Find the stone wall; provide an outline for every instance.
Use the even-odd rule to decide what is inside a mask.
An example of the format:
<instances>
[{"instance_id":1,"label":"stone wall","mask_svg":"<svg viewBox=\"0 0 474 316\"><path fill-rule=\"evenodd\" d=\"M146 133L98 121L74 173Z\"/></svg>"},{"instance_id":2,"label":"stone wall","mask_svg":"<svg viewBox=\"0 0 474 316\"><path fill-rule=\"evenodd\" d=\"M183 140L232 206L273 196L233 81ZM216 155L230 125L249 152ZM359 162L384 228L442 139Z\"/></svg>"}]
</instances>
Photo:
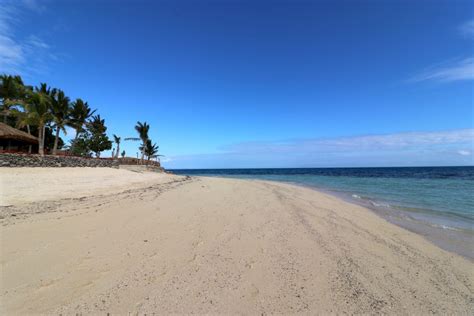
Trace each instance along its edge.
<instances>
[{"instance_id":1,"label":"stone wall","mask_svg":"<svg viewBox=\"0 0 474 316\"><path fill-rule=\"evenodd\" d=\"M47 155L42 157L39 155L16 154L0 153L0 167L107 167L118 168L119 164L118 160L74 157L66 156L51 156Z\"/></svg>"}]
</instances>

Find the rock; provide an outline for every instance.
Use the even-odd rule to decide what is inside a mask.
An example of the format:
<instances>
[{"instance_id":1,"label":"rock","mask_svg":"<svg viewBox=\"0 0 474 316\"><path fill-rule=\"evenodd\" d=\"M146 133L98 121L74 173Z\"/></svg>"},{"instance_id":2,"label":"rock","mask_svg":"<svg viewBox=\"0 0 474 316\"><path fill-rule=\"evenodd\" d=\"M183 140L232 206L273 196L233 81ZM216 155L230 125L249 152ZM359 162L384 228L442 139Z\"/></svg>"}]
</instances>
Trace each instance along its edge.
<instances>
[{"instance_id":1,"label":"rock","mask_svg":"<svg viewBox=\"0 0 474 316\"><path fill-rule=\"evenodd\" d=\"M105 167L118 168L119 164L117 160L109 159L83 158L79 157L53 156L45 156L21 154L14 154L0 153L0 167Z\"/></svg>"}]
</instances>

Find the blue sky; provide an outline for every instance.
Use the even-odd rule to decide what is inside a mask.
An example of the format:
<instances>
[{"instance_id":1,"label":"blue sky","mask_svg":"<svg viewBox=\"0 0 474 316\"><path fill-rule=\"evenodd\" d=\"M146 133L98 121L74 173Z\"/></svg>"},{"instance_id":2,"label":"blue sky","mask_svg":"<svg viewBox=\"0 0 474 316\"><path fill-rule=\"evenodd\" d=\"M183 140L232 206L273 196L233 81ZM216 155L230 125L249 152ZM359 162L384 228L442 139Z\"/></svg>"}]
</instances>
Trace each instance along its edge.
<instances>
[{"instance_id":1,"label":"blue sky","mask_svg":"<svg viewBox=\"0 0 474 316\"><path fill-rule=\"evenodd\" d=\"M166 168L387 166L430 165L473 165L474 5L472 1L151 1L80 1L0 0L0 72L21 74L29 85L44 82L63 89L71 98L82 97L105 118L110 135L133 136L136 121L147 121L151 126L150 136L159 144ZM126 142L121 145L131 157L136 155L138 143Z\"/></svg>"}]
</instances>

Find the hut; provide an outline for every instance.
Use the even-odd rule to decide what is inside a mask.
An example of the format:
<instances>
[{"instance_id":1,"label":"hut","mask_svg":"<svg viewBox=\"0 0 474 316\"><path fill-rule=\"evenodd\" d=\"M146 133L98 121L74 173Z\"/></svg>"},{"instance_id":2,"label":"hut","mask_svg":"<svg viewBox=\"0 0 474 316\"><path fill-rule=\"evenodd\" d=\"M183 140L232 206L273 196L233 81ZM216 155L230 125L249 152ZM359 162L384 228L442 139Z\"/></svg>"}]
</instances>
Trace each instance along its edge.
<instances>
[{"instance_id":1,"label":"hut","mask_svg":"<svg viewBox=\"0 0 474 316\"><path fill-rule=\"evenodd\" d=\"M37 137L34 136L5 124L0 122L0 152L31 152L31 147L37 147L39 142Z\"/></svg>"}]
</instances>

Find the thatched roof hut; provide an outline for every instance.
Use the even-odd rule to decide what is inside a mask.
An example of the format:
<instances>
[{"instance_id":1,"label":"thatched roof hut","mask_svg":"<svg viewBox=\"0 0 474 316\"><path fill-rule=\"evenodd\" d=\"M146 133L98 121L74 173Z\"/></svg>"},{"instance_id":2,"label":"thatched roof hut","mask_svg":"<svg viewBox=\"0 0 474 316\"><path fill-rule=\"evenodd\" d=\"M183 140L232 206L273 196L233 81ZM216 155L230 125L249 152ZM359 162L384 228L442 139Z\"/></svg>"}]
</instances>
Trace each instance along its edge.
<instances>
[{"instance_id":1,"label":"thatched roof hut","mask_svg":"<svg viewBox=\"0 0 474 316\"><path fill-rule=\"evenodd\" d=\"M0 140L10 140L22 142L30 144L38 144L38 138L34 136L5 124L0 122Z\"/></svg>"}]
</instances>

